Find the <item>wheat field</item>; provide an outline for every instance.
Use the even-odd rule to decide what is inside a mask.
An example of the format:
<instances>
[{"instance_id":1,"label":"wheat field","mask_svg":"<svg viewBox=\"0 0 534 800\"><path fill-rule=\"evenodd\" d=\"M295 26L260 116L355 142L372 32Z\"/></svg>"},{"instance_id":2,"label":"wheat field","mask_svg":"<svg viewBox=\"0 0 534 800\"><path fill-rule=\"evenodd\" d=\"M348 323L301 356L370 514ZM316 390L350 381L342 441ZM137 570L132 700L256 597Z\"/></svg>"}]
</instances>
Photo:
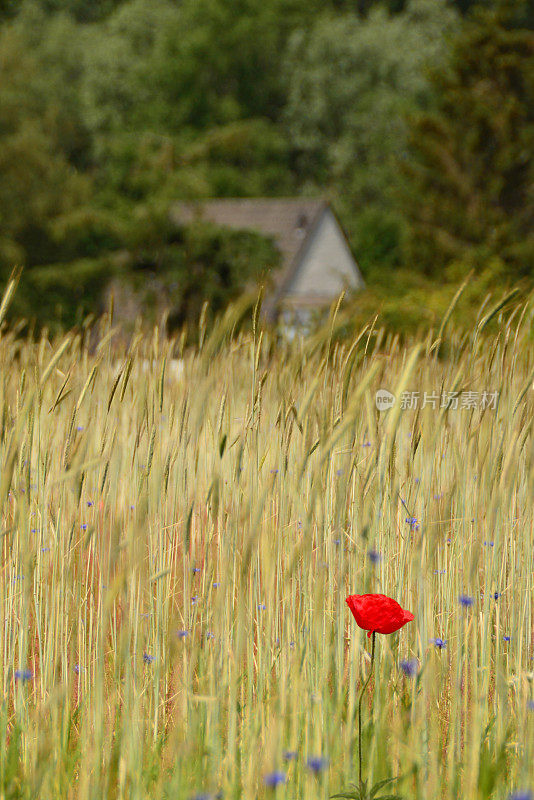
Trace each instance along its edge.
<instances>
[{"instance_id":1,"label":"wheat field","mask_svg":"<svg viewBox=\"0 0 534 800\"><path fill-rule=\"evenodd\" d=\"M0 799L207 798L318 800L349 789L358 776L357 699L369 669L369 641L344 604L347 594L379 592L397 599L416 619L393 635L377 635L376 660L363 712L364 768L370 782L397 776L394 792L409 800L502 800L534 790L534 388L534 311L528 301L482 308L476 326L464 333L454 320L405 344L372 322L347 342L336 339L334 316L315 338L280 343L257 325L237 334L231 310L209 333L202 328L197 346L141 332L122 346L108 316L99 323L97 344L82 330L33 342L5 325L0 336L0 495L2 567L0 655L3 695L0 717ZM376 410L375 392L385 388L398 398L389 411Z\"/></svg>"}]
</instances>

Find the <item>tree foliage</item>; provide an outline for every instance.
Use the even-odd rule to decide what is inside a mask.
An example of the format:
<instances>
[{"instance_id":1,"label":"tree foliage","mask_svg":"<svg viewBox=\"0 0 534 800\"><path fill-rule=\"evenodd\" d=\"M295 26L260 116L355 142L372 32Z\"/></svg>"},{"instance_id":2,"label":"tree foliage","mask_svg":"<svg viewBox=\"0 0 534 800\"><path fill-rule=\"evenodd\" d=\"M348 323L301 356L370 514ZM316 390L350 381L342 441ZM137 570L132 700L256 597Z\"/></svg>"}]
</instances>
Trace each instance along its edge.
<instances>
[{"instance_id":1,"label":"tree foliage","mask_svg":"<svg viewBox=\"0 0 534 800\"><path fill-rule=\"evenodd\" d=\"M286 69L290 77L286 115L288 132L296 152L296 161L300 179L318 188L329 187L357 252L363 249L362 264L365 268L381 250L388 261L399 251L400 227L393 189L398 186L399 175L396 162L405 155L407 144L406 114L431 103L432 95L426 70L428 64L439 65L445 58L447 37L455 29L456 17L441 0L410 0L403 15L389 16L383 7L374 8L363 22L353 15L338 15L319 20L309 31L297 30L290 41ZM385 230L391 231L386 237L390 244L389 252L383 250Z\"/></svg>"},{"instance_id":2,"label":"tree foliage","mask_svg":"<svg viewBox=\"0 0 534 800\"><path fill-rule=\"evenodd\" d=\"M168 205L183 198L326 195L339 214L368 284L391 286L392 275L446 267L457 275L490 258L493 277L512 267L516 274L532 273L532 2L526 0L233 0L0 0L0 280L18 263L25 267L15 310L44 322L74 323L90 310L98 311L108 279L115 275L134 284L147 277L173 300L176 320L191 320L207 297L219 308L273 260L269 242L198 230L190 234L167 230ZM136 237L143 230L146 237L142 247Z\"/></svg>"},{"instance_id":3,"label":"tree foliage","mask_svg":"<svg viewBox=\"0 0 534 800\"><path fill-rule=\"evenodd\" d=\"M410 138L411 157L403 166L410 179L406 206L412 225L412 258L428 272L439 271L452 260L470 260L481 267L491 256L497 256L517 274L524 274L532 269L534 245L534 37L530 31L509 26L510 17L502 10L481 14L468 23L454 44L447 70L434 73L433 86L436 99L434 110L414 118Z\"/></svg>"}]
</instances>

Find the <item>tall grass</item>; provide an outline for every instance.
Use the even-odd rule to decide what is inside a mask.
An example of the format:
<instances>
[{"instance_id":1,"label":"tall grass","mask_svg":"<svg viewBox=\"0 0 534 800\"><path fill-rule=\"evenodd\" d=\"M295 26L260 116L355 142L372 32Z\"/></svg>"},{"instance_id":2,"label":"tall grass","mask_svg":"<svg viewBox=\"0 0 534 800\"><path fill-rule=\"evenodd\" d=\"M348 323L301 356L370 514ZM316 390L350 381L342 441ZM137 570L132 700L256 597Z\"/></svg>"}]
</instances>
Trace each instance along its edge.
<instances>
[{"instance_id":1,"label":"tall grass","mask_svg":"<svg viewBox=\"0 0 534 800\"><path fill-rule=\"evenodd\" d=\"M221 792L225 798L327 798L357 778L357 696L369 667L368 638L355 624L344 602L348 593L381 592L396 598L416 616L400 633L378 637L376 670L365 712L366 761L370 780L402 775L397 791L415 800L504 800L515 788L534 788L533 584L534 576L533 313L528 304L511 313L497 307L491 325L485 308L478 329L462 335L452 328L442 344L432 334L407 347L371 325L353 342L337 345L329 330L310 342L277 345L261 331L232 336L231 317L184 357L183 375L172 369L178 343L139 335L120 353L105 319L97 349L91 353L80 333L30 344L5 329L0 339L0 495L2 562L0 656L3 696L0 714L0 798L184 798ZM374 393L380 387L396 392L498 391L497 410L440 408L375 410ZM271 790L262 781L273 769L285 771L288 783ZM418 677L406 677L399 666L402 659L418 659ZM313 755L326 760L319 772L306 765ZM472 607L460 605L462 594L474 598ZM441 650L432 642L437 636L447 641Z\"/></svg>"}]
</instances>

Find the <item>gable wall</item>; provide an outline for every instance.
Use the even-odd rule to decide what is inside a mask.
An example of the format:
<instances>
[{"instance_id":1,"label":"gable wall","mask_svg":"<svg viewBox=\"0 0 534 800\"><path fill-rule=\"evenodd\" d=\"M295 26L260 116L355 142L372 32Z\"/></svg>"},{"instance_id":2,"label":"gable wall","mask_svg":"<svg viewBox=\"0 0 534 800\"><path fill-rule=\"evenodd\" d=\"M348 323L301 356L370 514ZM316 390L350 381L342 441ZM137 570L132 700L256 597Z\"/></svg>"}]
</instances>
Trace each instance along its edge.
<instances>
[{"instance_id":1,"label":"gable wall","mask_svg":"<svg viewBox=\"0 0 534 800\"><path fill-rule=\"evenodd\" d=\"M284 299L292 299L335 298L346 288L358 289L364 286L363 280L340 228L332 212L327 208L312 235L297 272L284 294Z\"/></svg>"}]
</instances>

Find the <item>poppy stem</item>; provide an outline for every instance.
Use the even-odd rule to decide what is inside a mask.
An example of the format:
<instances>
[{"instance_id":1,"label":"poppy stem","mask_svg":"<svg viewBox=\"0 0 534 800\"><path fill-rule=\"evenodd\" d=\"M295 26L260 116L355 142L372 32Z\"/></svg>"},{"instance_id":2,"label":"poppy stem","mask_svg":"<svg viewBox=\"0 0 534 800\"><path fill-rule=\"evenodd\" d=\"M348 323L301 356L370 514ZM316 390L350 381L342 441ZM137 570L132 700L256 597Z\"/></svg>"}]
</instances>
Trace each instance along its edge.
<instances>
[{"instance_id":1,"label":"poppy stem","mask_svg":"<svg viewBox=\"0 0 534 800\"><path fill-rule=\"evenodd\" d=\"M372 636L371 661L369 674L360 692L358 706L358 721L359 743L359 773L360 793L363 798L362 766L362 732L361 713L362 699L372 676L373 667L375 650L375 638L376 632L372 631Z\"/></svg>"}]
</instances>

